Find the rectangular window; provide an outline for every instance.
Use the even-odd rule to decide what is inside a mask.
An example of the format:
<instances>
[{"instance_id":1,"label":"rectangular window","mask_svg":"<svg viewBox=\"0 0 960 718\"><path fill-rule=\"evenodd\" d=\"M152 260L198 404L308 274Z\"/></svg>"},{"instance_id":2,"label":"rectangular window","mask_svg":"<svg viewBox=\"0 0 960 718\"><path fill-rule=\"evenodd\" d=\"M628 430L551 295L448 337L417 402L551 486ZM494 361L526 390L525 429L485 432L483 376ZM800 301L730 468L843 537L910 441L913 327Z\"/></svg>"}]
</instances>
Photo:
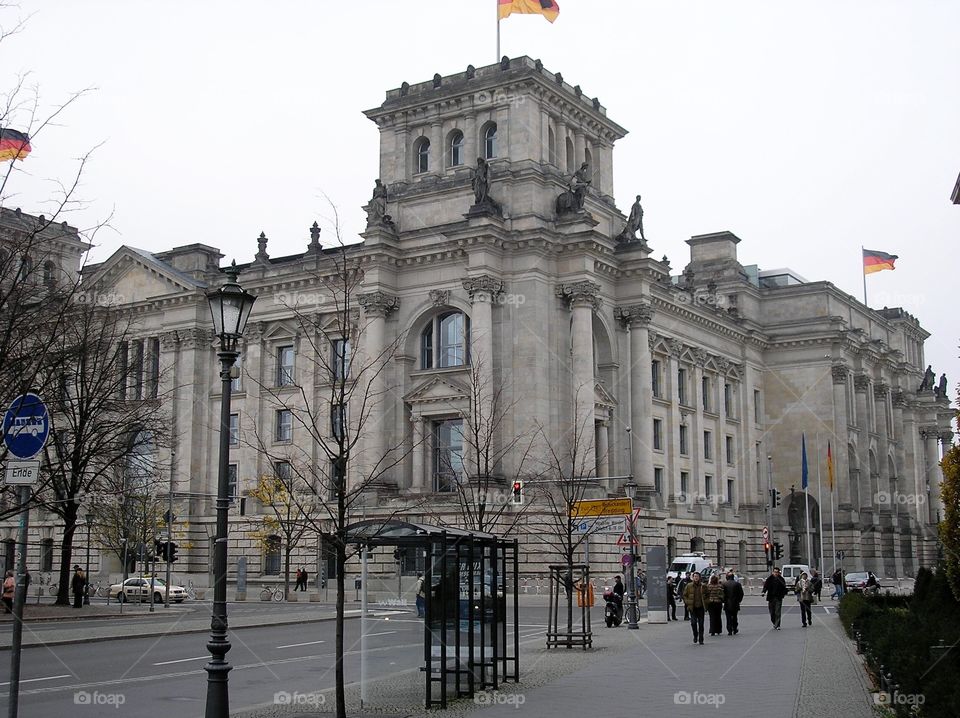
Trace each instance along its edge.
<instances>
[{"instance_id":1,"label":"rectangular window","mask_svg":"<svg viewBox=\"0 0 960 718\"><path fill-rule=\"evenodd\" d=\"M734 418L733 403L733 393L731 383L724 383L723 394L724 392L724 411L727 417Z\"/></svg>"},{"instance_id":2,"label":"rectangular window","mask_svg":"<svg viewBox=\"0 0 960 718\"><path fill-rule=\"evenodd\" d=\"M144 360L144 343L141 339L134 341L134 364L133 369L134 391L134 397L138 400L143 399Z\"/></svg>"},{"instance_id":3,"label":"rectangular window","mask_svg":"<svg viewBox=\"0 0 960 718\"><path fill-rule=\"evenodd\" d=\"M230 417L229 434L229 446L239 446L239 413L231 413Z\"/></svg>"},{"instance_id":4,"label":"rectangular window","mask_svg":"<svg viewBox=\"0 0 960 718\"><path fill-rule=\"evenodd\" d=\"M337 339L332 342L333 376L336 381L345 379L349 374L350 369L351 353L350 341L347 339Z\"/></svg>"},{"instance_id":5,"label":"rectangular window","mask_svg":"<svg viewBox=\"0 0 960 718\"><path fill-rule=\"evenodd\" d=\"M726 502L731 505L734 505L734 480L728 478L727 483L727 489Z\"/></svg>"},{"instance_id":6,"label":"rectangular window","mask_svg":"<svg viewBox=\"0 0 960 718\"><path fill-rule=\"evenodd\" d=\"M712 432L708 431L703 431L703 440L704 444L703 451L704 458L707 460L712 460Z\"/></svg>"},{"instance_id":7,"label":"rectangular window","mask_svg":"<svg viewBox=\"0 0 960 718\"><path fill-rule=\"evenodd\" d=\"M292 440L292 432L293 426L292 411L287 409L281 409L276 411L276 428L275 437L277 442L287 442Z\"/></svg>"},{"instance_id":8,"label":"rectangular window","mask_svg":"<svg viewBox=\"0 0 960 718\"><path fill-rule=\"evenodd\" d=\"M433 426L433 467L435 479L434 484L434 491L453 492L466 473L463 462L464 444L462 432L462 420L457 419L435 422Z\"/></svg>"},{"instance_id":9,"label":"rectangular window","mask_svg":"<svg viewBox=\"0 0 960 718\"><path fill-rule=\"evenodd\" d=\"M762 415L761 404L761 392L758 390L754 390L754 419L756 424L760 424L762 423L761 419Z\"/></svg>"},{"instance_id":10,"label":"rectangular window","mask_svg":"<svg viewBox=\"0 0 960 718\"><path fill-rule=\"evenodd\" d=\"M710 475L705 475L704 480L705 494L709 502L713 504L713 477Z\"/></svg>"},{"instance_id":11,"label":"rectangular window","mask_svg":"<svg viewBox=\"0 0 960 718\"><path fill-rule=\"evenodd\" d=\"M343 404L336 404L331 407L331 434L335 440L339 442L345 439L346 425L346 406Z\"/></svg>"},{"instance_id":12,"label":"rectangular window","mask_svg":"<svg viewBox=\"0 0 960 718\"><path fill-rule=\"evenodd\" d=\"M277 349L277 370L276 385L281 387L294 385L294 350L293 346L282 346Z\"/></svg>"},{"instance_id":13,"label":"rectangular window","mask_svg":"<svg viewBox=\"0 0 960 718\"><path fill-rule=\"evenodd\" d=\"M662 425L663 423L661 419L653 419L653 448L656 450L662 450Z\"/></svg>"},{"instance_id":14,"label":"rectangular window","mask_svg":"<svg viewBox=\"0 0 960 718\"><path fill-rule=\"evenodd\" d=\"M654 486L656 494L662 493L663 479L663 475L664 469L660 467L654 467Z\"/></svg>"},{"instance_id":15,"label":"rectangular window","mask_svg":"<svg viewBox=\"0 0 960 718\"><path fill-rule=\"evenodd\" d=\"M129 353L129 347L127 342L123 341L118 345L116 359L119 380L118 385L118 398L122 400L126 399L128 395L129 377L128 357Z\"/></svg>"},{"instance_id":16,"label":"rectangular window","mask_svg":"<svg viewBox=\"0 0 960 718\"><path fill-rule=\"evenodd\" d=\"M679 433L680 455L686 455L689 453L688 448L688 427L681 425L679 428Z\"/></svg>"},{"instance_id":17,"label":"rectangular window","mask_svg":"<svg viewBox=\"0 0 960 718\"><path fill-rule=\"evenodd\" d=\"M293 478L292 466L289 461L277 461L274 465L274 476L285 488L289 488Z\"/></svg>"},{"instance_id":18,"label":"rectangular window","mask_svg":"<svg viewBox=\"0 0 960 718\"><path fill-rule=\"evenodd\" d=\"M228 466L227 478L228 476L228 496L232 499L236 497L238 492L238 464L234 463L230 463Z\"/></svg>"},{"instance_id":19,"label":"rectangular window","mask_svg":"<svg viewBox=\"0 0 960 718\"><path fill-rule=\"evenodd\" d=\"M677 373L678 393L678 400L681 405L687 405L687 373L685 368L679 368Z\"/></svg>"},{"instance_id":20,"label":"rectangular window","mask_svg":"<svg viewBox=\"0 0 960 718\"><path fill-rule=\"evenodd\" d=\"M734 441L732 436L725 436L725 446L726 462L729 466L734 464Z\"/></svg>"},{"instance_id":21,"label":"rectangular window","mask_svg":"<svg viewBox=\"0 0 960 718\"><path fill-rule=\"evenodd\" d=\"M661 362L658 360L652 360L651 364L652 380L652 393L654 397L660 398L662 397L661 374Z\"/></svg>"},{"instance_id":22,"label":"rectangular window","mask_svg":"<svg viewBox=\"0 0 960 718\"><path fill-rule=\"evenodd\" d=\"M41 552L40 571L47 573L53 571L53 566L54 552L53 539L44 539L41 544Z\"/></svg>"},{"instance_id":23,"label":"rectangular window","mask_svg":"<svg viewBox=\"0 0 960 718\"><path fill-rule=\"evenodd\" d=\"M688 493L689 485L689 474L685 471L680 471L680 491L685 497Z\"/></svg>"},{"instance_id":24,"label":"rectangular window","mask_svg":"<svg viewBox=\"0 0 960 718\"><path fill-rule=\"evenodd\" d=\"M705 376L702 379L701 389L703 410L706 412L711 412L710 389L710 379Z\"/></svg>"},{"instance_id":25,"label":"rectangular window","mask_svg":"<svg viewBox=\"0 0 960 718\"><path fill-rule=\"evenodd\" d=\"M160 351L160 341L158 337L153 337L148 340L148 350L149 359L147 367L147 398L154 399L158 397L159 387Z\"/></svg>"}]
</instances>

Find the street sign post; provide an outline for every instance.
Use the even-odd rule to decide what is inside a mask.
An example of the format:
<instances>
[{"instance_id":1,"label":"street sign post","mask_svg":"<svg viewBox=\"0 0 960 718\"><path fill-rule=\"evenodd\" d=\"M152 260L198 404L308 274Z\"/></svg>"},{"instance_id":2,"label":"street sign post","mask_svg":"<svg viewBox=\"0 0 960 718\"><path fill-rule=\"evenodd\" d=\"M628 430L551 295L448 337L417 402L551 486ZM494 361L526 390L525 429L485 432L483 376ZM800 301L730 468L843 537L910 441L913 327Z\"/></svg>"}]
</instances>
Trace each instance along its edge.
<instances>
[{"instance_id":1,"label":"street sign post","mask_svg":"<svg viewBox=\"0 0 960 718\"><path fill-rule=\"evenodd\" d=\"M26 393L13 400L4 416L3 423L3 440L10 454L17 459L28 460L39 454L48 439L50 428L49 412L40 397L32 393Z\"/></svg>"},{"instance_id":2,"label":"street sign post","mask_svg":"<svg viewBox=\"0 0 960 718\"><path fill-rule=\"evenodd\" d=\"M593 517L630 515L633 509L631 499L627 498L619 499L606 499L577 501L572 504L570 511L571 518L580 519Z\"/></svg>"}]
</instances>

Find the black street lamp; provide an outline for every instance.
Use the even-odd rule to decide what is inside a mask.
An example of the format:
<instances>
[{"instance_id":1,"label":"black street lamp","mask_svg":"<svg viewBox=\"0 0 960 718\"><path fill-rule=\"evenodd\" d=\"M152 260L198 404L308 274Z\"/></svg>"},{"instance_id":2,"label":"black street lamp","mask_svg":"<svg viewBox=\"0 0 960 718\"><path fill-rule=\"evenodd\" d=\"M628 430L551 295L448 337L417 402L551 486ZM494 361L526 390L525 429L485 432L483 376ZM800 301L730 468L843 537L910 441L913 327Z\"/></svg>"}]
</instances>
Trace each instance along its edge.
<instances>
[{"instance_id":1,"label":"black street lamp","mask_svg":"<svg viewBox=\"0 0 960 718\"><path fill-rule=\"evenodd\" d=\"M627 529L629 540L629 548L631 559L628 568L627 600L626 604L627 614L627 629L639 629L638 620L638 604L636 590L636 560L637 556L634 545L635 539L635 529L632 509L627 521ZM639 487L632 477L624 485L625 494L631 501L631 509Z\"/></svg>"},{"instance_id":2,"label":"black street lamp","mask_svg":"<svg viewBox=\"0 0 960 718\"><path fill-rule=\"evenodd\" d=\"M231 647L227 637L226 584L229 493L229 443L230 437L231 371L239 355L238 346L256 298L242 289L238 282L239 271L234 261L226 271L227 281L220 287L207 294L215 331L221 342L217 354L221 365L220 376L222 384L218 482L216 505L216 535L214 557L214 598L212 611L210 640L207 645L212 658L205 668L208 673L207 696L205 718L229 718L228 674L231 668L224 657Z\"/></svg>"},{"instance_id":3,"label":"black street lamp","mask_svg":"<svg viewBox=\"0 0 960 718\"><path fill-rule=\"evenodd\" d=\"M90 553L91 529L94 517L93 513L87 513L85 517L87 532L86 561L86 569L85 573L86 581L84 593L83 604L88 605L90 604L89 588L90 584Z\"/></svg>"}]
</instances>

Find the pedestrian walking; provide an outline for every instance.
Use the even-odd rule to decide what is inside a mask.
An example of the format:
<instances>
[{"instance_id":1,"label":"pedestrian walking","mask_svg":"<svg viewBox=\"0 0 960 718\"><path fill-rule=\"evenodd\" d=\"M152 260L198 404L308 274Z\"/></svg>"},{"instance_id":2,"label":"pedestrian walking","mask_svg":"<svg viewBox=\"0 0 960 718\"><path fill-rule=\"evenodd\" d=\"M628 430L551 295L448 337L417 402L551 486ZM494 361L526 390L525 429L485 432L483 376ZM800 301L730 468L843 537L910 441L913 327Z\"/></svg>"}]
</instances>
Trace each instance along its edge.
<instances>
[{"instance_id":1,"label":"pedestrian walking","mask_svg":"<svg viewBox=\"0 0 960 718\"><path fill-rule=\"evenodd\" d=\"M802 626L806 627L812 623L812 611L811 607L815 596L811 579L808 578L806 572L802 572L798 580L798 599L800 604L801 612Z\"/></svg>"},{"instance_id":2,"label":"pedestrian walking","mask_svg":"<svg viewBox=\"0 0 960 718\"><path fill-rule=\"evenodd\" d=\"M83 571L79 565L74 565L74 574L71 581L71 588L74 600L73 604L73 608L82 608L83 602L83 595L86 583L86 578Z\"/></svg>"},{"instance_id":3,"label":"pedestrian walking","mask_svg":"<svg viewBox=\"0 0 960 718\"><path fill-rule=\"evenodd\" d=\"M679 580L677 587L677 597L683 600L685 588L691 581L691 573L687 572L684 577ZM689 621L689 610L684 600L684 621Z\"/></svg>"},{"instance_id":4,"label":"pedestrian walking","mask_svg":"<svg viewBox=\"0 0 960 718\"><path fill-rule=\"evenodd\" d=\"M424 582L423 573L417 573L417 580L415 588L415 600L417 612L417 617L425 617L425 605Z\"/></svg>"},{"instance_id":5,"label":"pedestrian walking","mask_svg":"<svg viewBox=\"0 0 960 718\"><path fill-rule=\"evenodd\" d=\"M706 597L699 572L693 572L691 581L685 585L682 596L689 616L693 634L694 644L704 645L704 619L706 607Z\"/></svg>"},{"instance_id":6,"label":"pedestrian walking","mask_svg":"<svg viewBox=\"0 0 960 718\"><path fill-rule=\"evenodd\" d=\"M302 568L298 568L295 575L295 586L294 591L299 591L301 583L302 575Z\"/></svg>"},{"instance_id":7,"label":"pedestrian walking","mask_svg":"<svg viewBox=\"0 0 960 718\"><path fill-rule=\"evenodd\" d=\"M728 635L734 635L738 633L738 615L744 596L743 588L740 582L736 581L733 573L729 571L723 584L724 598L724 610L726 618L727 629Z\"/></svg>"},{"instance_id":8,"label":"pedestrian walking","mask_svg":"<svg viewBox=\"0 0 960 718\"><path fill-rule=\"evenodd\" d=\"M843 592L843 576L841 571L838 567L831 576L831 581L834 587L834 591L831 596L831 600L842 598Z\"/></svg>"},{"instance_id":9,"label":"pedestrian walking","mask_svg":"<svg viewBox=\"0 0 960 718\"><path fill-rule=\"evenodd\" d=\"M676 588L673 577L671 576L667 578L666 584L668 605L667 614L667 620L677 621L676 610Z\"/></svg>"},{"instance_id":10,"label":"pedestrian walking","mask_svg":"<svg viewBox=\"0 0 960 718\"><path fill-rule=\"evenodd\" d=\"M308 586L309 574L305 568L301 568L301 590L305 592L308 590Z\"/></svg>"},{"instance_id":11,"label":"pedestrian walking","mask_svg":"<svg viewBox=\"0 0 960 718\"><path fill-rule=\"evenodd\" d=\"M723 634L722 614L724 595L723 587L720 584L718 575L714 574L710 578L709 584L705 588L707 610L709 615L710 636L719 636Z\"/></svg>"},{"instance_id":12,"label":"pedestrian walking","mask_svg":"<svg viewBox=\"0 0 960 718\"><path fill-rule=\"evenodd\" d=\"M781 623L782 603L783 599L787 594L787 587L778 567L774 567L770 575L765 581L762 590L761 595L765 595L767 601L770 618L775 630L781 630Z\"/></svg>"},{"instance_id":13,"label":"pedestrian walking","mask_svg":"<svg viewBox=\"0 0 960 718\"><path fill-rule=\"evenodd\" d=\"M823 585L823 581L817 569L812 569L810 579L813 593L815 596L817 602L823 601L822 600L821 594Z\"/></svg>"},{"instance_id":14,"label":"pedestrian walking","mask_svg":"<svg viewBox=\"0 0 960 718\"><path fill-rule=\"evenodd\" d=\"M6 570L2 588L2 600L6 613L13 613L13 602L15 587L15 582L14 575L12 570Z\"/></svg>"}]
</instances>

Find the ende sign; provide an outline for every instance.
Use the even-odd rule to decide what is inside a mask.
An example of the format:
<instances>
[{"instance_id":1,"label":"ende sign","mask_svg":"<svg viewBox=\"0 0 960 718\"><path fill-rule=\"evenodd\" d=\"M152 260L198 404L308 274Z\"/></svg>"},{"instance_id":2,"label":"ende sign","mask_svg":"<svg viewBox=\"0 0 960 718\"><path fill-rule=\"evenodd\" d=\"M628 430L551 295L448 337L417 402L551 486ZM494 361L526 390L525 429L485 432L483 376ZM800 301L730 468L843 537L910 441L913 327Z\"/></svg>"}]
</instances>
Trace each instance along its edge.
<instances>
[{"instance_id":1,"label":"ende sign","mask_svg":"<svg viewBox=\"0 0 960 718\"><path fill-rule=\"evenodd\" d=\"M8 462L6 468L5 479L6 485L32 485L36 483L39 473L40 461L30 461L28 462Z\"/></svg>"}]
</instances>

